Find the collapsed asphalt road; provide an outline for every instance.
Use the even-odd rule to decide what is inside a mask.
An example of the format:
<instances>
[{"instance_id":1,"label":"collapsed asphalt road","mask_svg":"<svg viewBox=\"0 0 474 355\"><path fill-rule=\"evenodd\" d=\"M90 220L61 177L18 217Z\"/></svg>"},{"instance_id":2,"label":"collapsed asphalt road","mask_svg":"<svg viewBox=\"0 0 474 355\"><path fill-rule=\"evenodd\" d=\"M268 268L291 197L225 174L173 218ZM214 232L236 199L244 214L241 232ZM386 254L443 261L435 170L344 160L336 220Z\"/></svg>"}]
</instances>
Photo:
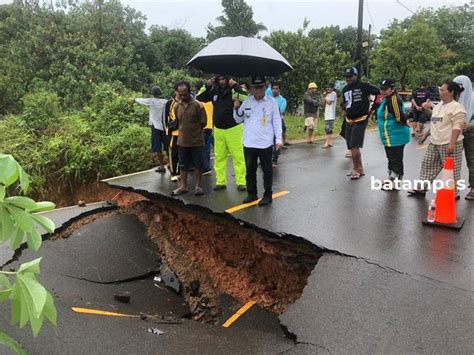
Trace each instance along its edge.
<instances>
[{"instance_id":1,"label":"collapsed asphalt road","mask_svg":"<svg viewBox=\"0 0 474 355\"><path fill-rule=\"evenodd\" d=\"M40 280L53 294L58 312L58 327L45 324L38 338L33 338L28 327L21 330L8 325L10 314L7 303L0 304L0 323L5 331L19 341L30 354L75 354L84 353L103 354L168 353L172 354L195 353L218 353L239 352L280 353L295 347L294 342L286 337L276 315L257 306L253 307L242 320L229 329L225 329L219 324L204 323L191 320L191 308L183 297L165 283L161 256L153 242L147 237L146 228L135 216L118 210L90 223L79 227L70 235L60 233L61 237L54 236L45 242L38 254L25 249L17 260L10 260L7 267L16 269L23 262L43 256ZM219 297L220 311L219 321L232 316L241 304L230 296L222 293ZM139 316L134 318L124 318L74 313L72 307ZM130 303L119 302L113 295L126 294L130 296ZM156 330L164 333L159 335L149 330ZM7 350L0 348L2 354Z\"/></svg>"},{"instance_id":2,"label":"collapsed asphalt road","mask_svg":"<svg viewBox=\"0 0 474 355\"><path fill-rule=\"evenodd\" d=\"M282 324L297 341L332 351L380 352L384 351L429 352L456 351L472 353L474 349L474 330L472 237L474 233L472 203L462 200L457 203L458 214L466 218L464 228L458 232L452 230L431 228L421 225L431 194L424 199L409 198L404 191L396 192L371 191L370 176L381 179L386 176L386 158L376 133L368 133L363 157L366 176L358 181L349 181L345 174L350 168L350 161L343 157L345 150L343 141L337 140L333 150L321 150L319 145L297 145L285 151L275 175L274 192L289 192L276 199L270 208L241 208L240 204L246 193L238 193L231 183L224 192L212 192L213 178L206 178L204 184L205 196L199 197L188 194L178 198L190 211L204 210L215 217L234 218L234 223L281 238L306 241L323 252L311 274L301 297L280 316ZM169 193L175 187L167 175L158 175L151 171L108 180L107 184L141 193L154 200L170 200ZM413 142L406 147L405 178L412 180L417 178L424 149ZM462 177L467 178L465 165Z\"/></svg>"},{"instance_id":3,"label":"collapsed asphalt road","mask_svg":"<svg viewBox=\"0 0 474 355\"><path fill-rule=\"evenodd\" d=\"M367 178L352 183L344 176L350 162L342 158L344 148L340 140L333 151L321 151L318 146L294 146L284 152L276 176L276 191L291 191L276 200L271 208L235 209L231 215L223 211L239 205L243 196L230 186L226 192L209 194L199 199L190 195L180 200L167 197L173 186L166 177L152 171L111 180L109 184L140 192L151 199L77 229L70 237L45 242L40 254L44 255L41 281L55 293L59 316L58 328L47 326L37 339L31 339L28 330L7 329L33 353L249 353L446 352L473 353L474 332L472 261L473 222L468 218L462 232L433 229L421 226L421 218L425 212L427 201L410 199L401 192L387 193L370 190L369 179L371 174L383 179L385 172L385 161L376 137L369 134L365 160ZM153 319L103 317L73 313L70 307L83 307L138 315L143 313L180 321L176 324L153 323ZM181 295L156 281L164 259L181 280ZM415 178L423 151L413 145L407 148L407 175ZM221 327L242 305L258 302L228 328ZM9 268L38 256L25 250L17 261L9 263ZM131 304L122 304L112 297L118 293L131 294ZM464 201L459 201L459 212L467 216L473 209ZM0 316L2 325L9 321L3 304ZM150 327L165 332L161 335L148 333ZM205 188L210 191L213 180L207 179Z\"/></svg>"}]
</instances>

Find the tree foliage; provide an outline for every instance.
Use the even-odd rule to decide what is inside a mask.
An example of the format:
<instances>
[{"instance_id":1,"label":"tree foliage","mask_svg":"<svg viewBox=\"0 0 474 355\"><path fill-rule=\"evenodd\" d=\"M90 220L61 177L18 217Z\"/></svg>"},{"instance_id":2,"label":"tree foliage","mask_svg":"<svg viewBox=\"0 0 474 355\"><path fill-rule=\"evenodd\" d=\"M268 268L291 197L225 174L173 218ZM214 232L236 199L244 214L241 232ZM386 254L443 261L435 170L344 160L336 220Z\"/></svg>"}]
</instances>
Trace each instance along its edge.
<instances>
[{"instance_id":1,"label":"tree foliage","mask_svg":"<svg viewBox=\"0 0 474 355\"><path fill-rule=\"evenodd\" d=\"M216 19L221 24L218 26L212 26L210 23L207 27L207 40L210 42L218 38L228 36L235 36L256 37L260 32L268 30L262 23L256 23L253 17L253 9L243 0L222 0L223 14Z\"/></svg>"},{"instance_id":2,"label":"tree foliage","mask_svg":"<svg viewBox=\"0 0 474 355\"><path fill-rule=\"evenodd\" d=\"M295 70L282 76L283 88L282 86L283 95L288 99L290 108L294 110L300 103L304 93L307 89L308 83L314 81L321 87L340 78L343 72L344 68L352 63L350 53L340 49L340 45L337 41L337 36L339 33L339 28L327 28L312 30L307 34L305 34L309 22L305 22L304 26L296 32L274 31L265 39L269 44L283 55L293 66Z\"/></svg>"},{"instance_id":3,"label":"tree foliage","mask_svg":"<svg viewBox=\"0 0 474 355\"><path fill-rule=\"evenodd\" d=\"M386 30L382 31L381 35L373 56L373 76L379 81L387 77L395 79L400 85L403 90L407 87L417 87L421 81L426 80L433 83L438 83L445 78L453 75L453 68L449 65L449 61L453 54L447 48L440 40L435 29L431 27L425 22L415 18L409 21L400 22L394 21Z\"/></svg>"}]
</instances>

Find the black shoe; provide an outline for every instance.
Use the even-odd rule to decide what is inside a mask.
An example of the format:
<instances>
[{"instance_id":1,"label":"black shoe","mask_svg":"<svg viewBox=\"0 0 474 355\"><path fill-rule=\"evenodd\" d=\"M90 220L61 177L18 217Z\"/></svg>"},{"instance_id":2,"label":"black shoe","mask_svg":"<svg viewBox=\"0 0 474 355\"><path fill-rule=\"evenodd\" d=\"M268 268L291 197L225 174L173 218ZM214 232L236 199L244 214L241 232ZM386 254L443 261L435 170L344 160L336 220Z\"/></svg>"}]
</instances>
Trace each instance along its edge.
<instances>
[{"instance_id":1,"label":"black shoe","mask_svg":"<svg viewBox=\"0 0 474 355\"><path fill-rule=\"evenodd\" d=\"M243 201L244 204L253 202L254 201L258 200L258 198L259 197L250 195L246 197Z\"/></svg>"},{"instance_id":2,"label":"black shoe","mask_svg":"<svg viewBox=\"0 0 474 355\"><path fill-rule=\"evenodd\" d=\"M268 205L272 203L272 197L270 196L265 196L259 201L258 205L260 206L264 206Z\"/></svg>"},{"instance_id":3,"label":"black shoe","mask_svg":"<svg viewBox=\"0 0 474 355\"><path fill-rule=\"evenodd\" d=\"M237 188L238 191L247 191L246 185L238 185Z\"/></svg>"},{"instance_id":4,"label":"black shoe","mask_svg":"<svg viewBox=\"0 0 474 355\"><path fill-rule=\"evenodd\" d=\"M216 185L213 189L214 191L218 191L226 189L226 185Z\"/></svg>"}]
</instances>

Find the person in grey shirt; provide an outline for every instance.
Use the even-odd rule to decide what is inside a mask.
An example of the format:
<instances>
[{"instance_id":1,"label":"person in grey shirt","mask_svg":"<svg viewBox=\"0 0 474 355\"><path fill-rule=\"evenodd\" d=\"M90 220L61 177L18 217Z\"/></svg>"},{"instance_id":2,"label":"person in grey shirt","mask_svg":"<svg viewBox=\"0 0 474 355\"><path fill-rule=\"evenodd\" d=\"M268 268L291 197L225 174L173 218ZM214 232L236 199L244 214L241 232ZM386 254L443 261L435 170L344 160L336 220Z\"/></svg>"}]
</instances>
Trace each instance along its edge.
<instances>
[{"instance_id":1,"label":"person in grey shirt","mask_svg":"<svg viewBox=\"0 0 474 355\"><path fill-rule=\"evenodd\" d=\"M166 172L163 152L168 150L168 139L165 131L166 125L164 112L167 101L166 99L161 98L161 90L159 86L154 86L151 88L152 98L136 98L134 102L149 107L149 124L151 128L151 152L156 153L159 162L159 166L156 170L156 172L162 173Z\"/></svg>"}]
</instances>

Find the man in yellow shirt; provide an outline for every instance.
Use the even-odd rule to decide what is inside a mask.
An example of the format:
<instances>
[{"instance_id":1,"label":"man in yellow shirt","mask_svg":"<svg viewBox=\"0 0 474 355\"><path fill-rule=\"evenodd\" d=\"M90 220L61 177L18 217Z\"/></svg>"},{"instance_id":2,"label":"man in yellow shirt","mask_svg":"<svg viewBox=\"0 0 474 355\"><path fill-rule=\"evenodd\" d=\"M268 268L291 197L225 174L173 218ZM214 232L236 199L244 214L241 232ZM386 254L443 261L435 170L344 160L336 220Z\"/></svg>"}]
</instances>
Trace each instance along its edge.
<instances>
[{"instance_id":1,"label":"man in yellow shirt","mask_svg":"<svg viewBox=\"0 0 474 355\"><path fill-rule=\"evenodd\" d=\"M207 123L204 129L205 152L206 162L205 160L206 166L204 170L203 175L211 174L212 170L211 165L211 153L213 142L213 137L212 133L213 125L213 102L203 102L203 107L206 113L207 119ZM204 82L200 81L195 84L195 92L197 96L204 92L206 88Z\"/></svg>"}]
</instances>

